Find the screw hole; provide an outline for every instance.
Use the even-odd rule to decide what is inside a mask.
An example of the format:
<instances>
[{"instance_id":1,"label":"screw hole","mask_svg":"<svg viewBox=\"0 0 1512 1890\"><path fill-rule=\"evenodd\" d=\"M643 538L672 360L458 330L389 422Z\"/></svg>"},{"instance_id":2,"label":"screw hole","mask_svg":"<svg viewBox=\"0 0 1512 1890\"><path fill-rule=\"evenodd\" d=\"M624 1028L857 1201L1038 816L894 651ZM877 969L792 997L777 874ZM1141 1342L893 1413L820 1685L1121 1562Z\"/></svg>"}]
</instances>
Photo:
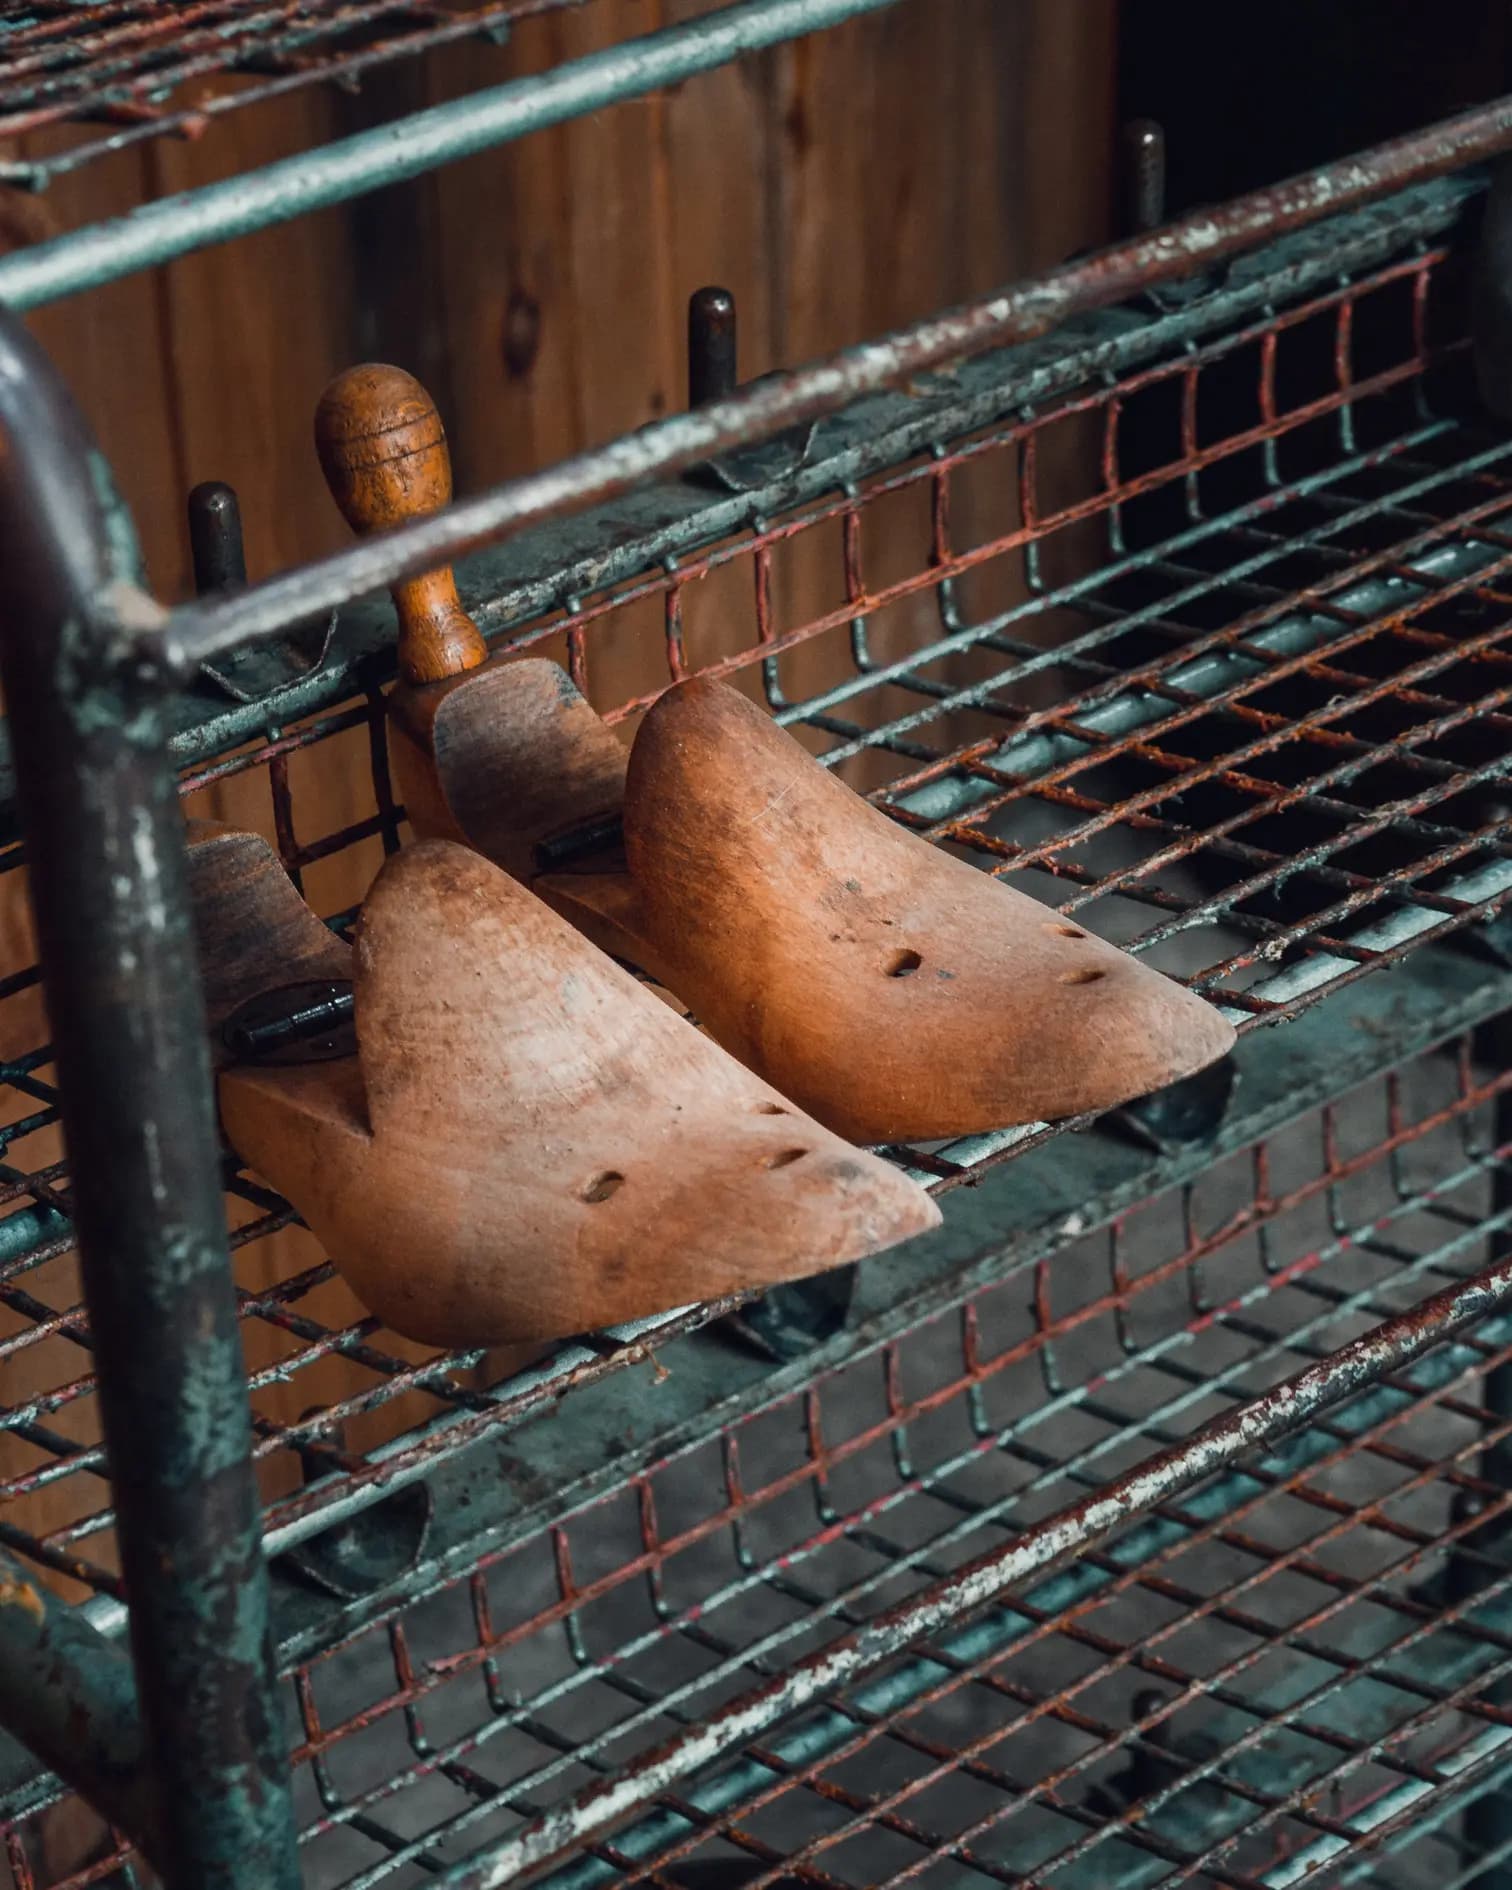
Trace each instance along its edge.
<instances>
[{"instance_id":1,"label":"screw hole","mask_svg":"<svg viewBox=\"0 0 1512 1890\"><path fill-rule=\"evenodd\" d=\"M624 1175L615 1171L605 1171L592 1178L581 1191L581 1197L585 1202L596 1204L608 1200L623 1184L625 1179Z\"/></svg>"},{"instance_id":2,"label":"screw hole","mask_svg":"<svg viewBox=\"0 0 1512 1890\"><path fill-rule=\"evenodd\" d=\"M885 972L891 978L904 978L910 976L922 966L922 957L919 952L912 950L905 950L895 953L889 960Z\"/></svg>"},{"instance_id":3,"label":"screw hole","mask_svg":"<svg viewBox=\"0 0 1512 1890\"><path fill-rule=\"evenodd\" d=\"M758 1106L758 1113L769 1116L782 1116L789 1113L787 1109L780 1105L766 1101Z\"/></svg>"},{"instance_id":4,"label":"screw hole","mask_svg":"<svg viewBox=\"0 0 1512 1890\"><path fill-rule=\"evenodd\" d=\"M781 1169L802 1159L809 1152L802 1148L789 1148L777 1152L763 1159L762 1166L768 1170Z\"/></svg>"},{"instance_id":5,"label":"screw hole","mask_svg":"<svg viewBox=\"0 0 1512 1890\"><path fill-rule=\"evenodd\" d=\"M1103 968L1093 967L1084 967L1062 973L1057 980L1060 984L1070 986L1086 985L1103 979L1107 974Z\"/></svg>"},{"instance_id":6,"label":"screw hole","mask_svg":"<svg viewBox=\"0 0 1512 1890\"><path fill-rule=\"evenodd\" d=\"M1085 932L1070 924L1058 922L1046 924L1043 929L1050 935L1069 939L1080 940L1086 937Z\"/></svg>"}]
</instances>

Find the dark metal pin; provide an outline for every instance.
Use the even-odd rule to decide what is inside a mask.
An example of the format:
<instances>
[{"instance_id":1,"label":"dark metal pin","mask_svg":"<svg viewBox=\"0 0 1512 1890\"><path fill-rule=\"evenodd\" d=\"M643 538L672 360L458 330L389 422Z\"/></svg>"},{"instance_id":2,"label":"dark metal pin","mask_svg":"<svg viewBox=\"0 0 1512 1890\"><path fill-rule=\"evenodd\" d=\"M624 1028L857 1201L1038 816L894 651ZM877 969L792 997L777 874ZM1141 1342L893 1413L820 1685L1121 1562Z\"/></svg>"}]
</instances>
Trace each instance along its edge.
<instances>
[{"instance_id":1,"label":"dark metal pin","mask_svg":"<svg viewBox=\"0 0 1512 1890\"><path fill-rule=\"evenodd\" d=\"M596 857L608 851L623 848L623 817L616 813L591 818L561 833L547 836L536 844L534 851L537 870L544 873L575 870L587 863L586 870L602 870L602 862Z\"/></svg>"},{"instance_id":2,"label":"dark metal pin","mask_svg":"<svg viewBox=\"0 0 1512 1890\"><path fill-rule=\"evenodd\" d=\"M187 498L187 515L195 588L201 597L239 589L247 584L244 537L238 496L233 486L213 479L196 484ZM272 652L258 650L235 652L219 664L202 664L201 673L235 702L254 703L323 664L335 626L336 614L332 611L321 618L291 628Z\"/></svg>"},{"instance_id":3,"label":"dark metal pin","mask_svg":"<svg viewBox=\"0 0 1512 1890\"><path fill-rule=\"evenodd\" d=\"M1109 1115L1108 1122L1129 1132L1134 1139L1164 1155L1213 1139L1217 1134L1233 1096L1237 1080L1237 1067L1232 1056L1224 1056L1207 1068L1121 1107Z\"/></svg>"},{"instance_id":4,"label":"dark metal pin","mask_svg":"<svg viewBox=\"0 0 1512 1890\"><path fill-rule=\"evenodd\" d=\"M698 289L690 298L688 312L688 404L692 409L734 393L738 385L737 311L734 295L725 288L711 285Z\"/></svg>"},{"instance_id":5,"label":"dark metal pin","mask_svg":"<svg viewBox=\"0 0 1512 1890\"><path fill-rule=\"evenodd\" d=\"M226 1048L237 1062L288 1064L338 1059L356 1051L353 988L349 981L317 980L282 986L259 995L238 1008L225 1023L222 1034Z\"/></svg>"},{"instance_id":6,"label":"dark metal pin","mask_svg":"<svg viewBox=\"0 0 1512 1890\"><path fill-rule=\"evenodd\" d=\"M1123 160L1121 172L1124 234L1139 235L1159 227L1166 219L1166 148L1164 131L1160 124L1150 118L1137 118L1126 123L1122 130Z\"/></svg>"},{"instance_id":7,"label":"dark metal pin","mask_svg":"<svg viewBox=\"0 0 1512 1890\"><path fill-rule=\"evenodd\" d=\"M207 481L197 484L189 494L187 504L189 534L196 590L200 596L243 586L247 580L243 532L238 496L232 486L220 481Z\"/></svg>"},{"instance_id":8,"label":"dark metal pin","mask_svg":"<svg viewBox=\"0 0 1512 1890\"><path fill-rule=\"evenodd\" d=\"M721 1327L749 1349L770 1360L783 1363L804 1357L846 1328L856 1284L857 1269L851 1264L802 1280L777 1286L726 1317Z\"/></svg>"},{"instance_id":9,"label":"dark metal pin","mask_svg":"<svg viewBox=\"0 0 1512 1890\"><path fill-rule=\"evenodd\" d=\"M688 319L689 409L735 394L739 388L736 302L730 290L708 285L690 297ZM733 448L690 472L689 477L738 493L764 490L791 478L808 460L816 423L812 421L787 429L765 441Z\"/></svg>"},{"instance_id":10,"label":"dark metal pin","mask_svg":"<svg viewBox=\"0 0 1512 1890\"><path fill-rule=\"evenodd\" d=\"M1158 1691L1146 1690L1136 1695L1131 1704L1131 1719L1138 1729L1138 1744L1133 1748L1127 1770L1125 1788L1130 1802L1138 1802L1160 1790L1180 1773L1180 1763L1173 1751L1172 1727L1167 1717L1148 1727L1141 1724L1159 1712L1166 1703L1165 1696Z\"/></svg>"}]
</instances>

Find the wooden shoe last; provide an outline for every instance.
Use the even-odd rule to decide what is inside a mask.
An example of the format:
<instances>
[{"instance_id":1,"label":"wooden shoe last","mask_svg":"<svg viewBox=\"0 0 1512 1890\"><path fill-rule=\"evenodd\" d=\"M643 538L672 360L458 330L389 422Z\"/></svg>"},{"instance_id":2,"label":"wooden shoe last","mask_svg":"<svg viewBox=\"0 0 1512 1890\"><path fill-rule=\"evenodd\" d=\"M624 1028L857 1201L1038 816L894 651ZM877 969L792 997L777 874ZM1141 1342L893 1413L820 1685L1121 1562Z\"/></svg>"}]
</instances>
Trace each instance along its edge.
<instances>
[{"instance_id":1,"label":"wooden shoe last","mask_svg":"<svg viewBox=\"0 0 1512 1890\"><path fill-rule=\"evenodd\" d=\"M758 1289L855 1260L938 1224L936 1204L898 1169L832 1136L733 1060L496 866L451 842L422 842L389 859L368 896L351 951L318 923L260 837L202 825L191 836L191 876L212 1020L222 1039L219 1095L224 1131L239 1155L297 1207L362 1300L398 1332L457 1347L558 1337L689 1303ZM250 1000L306 979L352 980L356 1049L309 1062L240 1062L223 1044Z\"/></svg>"},{"instance_id":2,"label":"wooden shoe last","mask_svg":"<svg viewBox=\"0 0 1512 1890\"><path fill-rule=\"evenodd\" d=\"M437 678L431 651L435 594L456 595L449 572L397 590L403 678L391 701L395 768L415 830L464 841L523 880L597 944L663 981L725 1048L827 1126L860 1143L927 1140L1106 1110L1194 1073L1227 1052L1235 1038L1227 1019L1191 992L1016 891L908 833L846 787L735 689L702 677L676 684L649 711L628 754L557 665L540 659L491 661ZM451 493L444 437L422 388L396 369L361 368L335 382L322 399L316 432L336 497L357 530L391 517L394 492Z\"/></svg>"}]
</instances>

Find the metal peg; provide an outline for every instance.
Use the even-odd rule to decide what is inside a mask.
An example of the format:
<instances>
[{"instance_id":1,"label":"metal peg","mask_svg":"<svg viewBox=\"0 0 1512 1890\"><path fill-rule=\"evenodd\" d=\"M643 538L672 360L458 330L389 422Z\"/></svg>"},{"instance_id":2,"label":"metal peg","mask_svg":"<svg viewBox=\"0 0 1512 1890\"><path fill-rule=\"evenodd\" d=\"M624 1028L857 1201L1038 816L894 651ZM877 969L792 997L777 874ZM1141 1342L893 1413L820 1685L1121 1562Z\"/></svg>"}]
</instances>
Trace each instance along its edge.
<instances>
[{"instance_id":1,"label":"metal peg","mask_svg":"<svg viewBox=\"0 0 1512 1890\"><path fill-rule=\"evenodd\" d=\"M419 1482L405 1486L288 1549L279 1558L279 1566L316 1590L343 1600L359 1600L383 1591L415 1568L425 1547L433 1517L434 1500L428 1484ZM304 1483L307 1487L329 1475L347 1473L362 1467L349 1456L342 1425L333 1419L309 1433L306 1442L297 1446ZM317 1406L302 1414L301 1424L325 1414Z\"/></svg>"},{"instance_id":2,"label":"metal peg","mask_svg":"<svg viewBox=\"0 0 1512 1890\"><path fill-rule=\"evenodd\" d=\"M1138 235L1159 227L1166 219L1166 147L1164 129L1151 118L1136 118L1125 125L1122 132L1123 158L1121 174L1124 230L1127 235Z\"/></svg>"},{"instance_id":3,"label":"metal peg","mask_svg":"<svg viewBox=\"0 0 1512 1890\"><path fill-rule=\"evenodd\" d=\"M187 497L187 518L196 593L203 597L239 589L248 582L239 498L233 486L215 479L196 484ZM277 655L258 650L234 652L219 664L201 664L201 673L236 703L254 703L323 664L336 621L334 611L322 618L292 627L276 647Z\"/></svg>"},{"instance_id":4,"label":"metal peg","mask_svg":"<svg viewBox=\"0 0 1512 1890\"><path fill-rule=\"evenodd\" d=\"M735 392L738 382L736 299L728 289L709 285L696 291L690 299L688 313L689 407L695 408Z\"/></svg>"},{"instance_id":5,"label":"metal peg","mask_svg":"<svg viewBox=\"0 0 1512 1890\"><path fill-rule=\"evenodd\" d=\"M242 524L237 492L222 481L205 481L192 488L187 501L188 525L196 591L201 596L246 585L247 578Z\"/></svg>"},{"instance_id":6,"label":"metal peg","mask_svg":"<svg viewBox=\"0 0 1512 1890\"><path fill-rule=\"evenodd\" d=\"M349 981L317 980L291 984L262 993L240 1006L223 1026L222 1037L227 1050L236 1061L257 1064L291 1064L335 1060L356 1052L353 986Z\"/></svg>"}]
</instances>

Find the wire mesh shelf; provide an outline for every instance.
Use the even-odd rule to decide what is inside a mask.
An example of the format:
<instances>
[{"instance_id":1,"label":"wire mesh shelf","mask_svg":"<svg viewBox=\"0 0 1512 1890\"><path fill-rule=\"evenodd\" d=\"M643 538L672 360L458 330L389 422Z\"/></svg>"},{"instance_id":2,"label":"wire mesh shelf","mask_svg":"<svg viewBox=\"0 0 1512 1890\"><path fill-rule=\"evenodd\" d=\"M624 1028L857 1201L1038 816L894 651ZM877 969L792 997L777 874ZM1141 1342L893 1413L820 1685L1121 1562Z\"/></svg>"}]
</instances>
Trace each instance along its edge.
<instances>
[{"instance_id":1,"label":"wire mesh shelf","mask_svg":"<svg viewBox=\"0 0 1512 1890\"><path fill-rule=\"evenodd\" d=\"M1505 1314L1379 1377L1262 1456L1179 1490L1036 1581L913 1640L804 1713L755 1724L716 1766L684 1778L654 1769L659 1742L936 1585L986 1551L1027 1536L1089 1487L1113 1491L1142 1461L1507 1252L1510 1076L1501 1057L1463 1037L1416 1059L1094 1231L1050 1265L1029 1260L897 1340L876 1345L644 1468L622 1487L336 1639L290 1675L290 1719L310 1885L503 1881L448 1870L557 1813L556 1885L708 1883L1150 1885L1417 1884L1474 1877L1458 1814L1509 1769L1507 1457L1512 1424L1486 1392L1486 1374L1512 1370L1512 1328ZM15 1890L97 1882L129 1861L102 1828L64 1870L46 1863L49 1810L37 1804L5 1833ZM636 1814L588 1841L596 1787L639 1777Z\"/></svg>"},{"instance_id":2,"label":"wire mesh shelf","mask_svg":"<svg viewBox=\"0 0 1512 1890\"><path fill-rule=\"evenodd\" d=\"M1466 400L1460 247L1439 232L1284 302L1250 292L1239 319L1056 393L675 555L521 612L499 597L480 615L500 646L559 655L608 720L630 731L646 703L644 650L660 650L666 677L721 673L754 692L812 751L897 819L1190 982L1249 1028L1282 1020L1418 947L1465 932L1506 957L1501 905L1512 883L1505 819L1512 446ZM720 1310L697 1309L567 1346L530 1365L411 1346L364 1314L286 1206L250 1175L228 1175L229 1202L271 1541L310 1533L323 1509L377 1495L402 1452L437 1458L626 1364ZM35 1456L0 1492L0 1538L108 1599L119 1595L86 1321L81 1307L35 970L0 986L5 1115L0 1233L4 1426ZM387 778L380 692L366 691L299 718L257 707L219 725L224 747L187 771L187 805L212 788L270 837L313 903L340 924L403 829ZM1075 1125L1056 1124L892 1153L943 1191ZM342 829L310 832L300 813L323 770L347 780L356 747L372 797ZM730 466L679 488L678 503L725 508L732 476ZM364 1377L333 1409L321 1373L333 1358ZM512 548L528 567L551 568L549 540ZM247 741L248 715L281 724Z\"/></svg>"},{"instance_id":3,"label":"wire mesh shelf","mask_svg":"<svg viewBox=\"0 0 1512 1890\"><path fill-rule=\"evenodd\" d=\"M34 157L8 157L0 172L9 181L36 186L128 146L162 135L198 139L227 115L320 82L354 90L366 75L403 58L478 37L502 43L515 25L533 17L583 6L586 0L489 0L453 5L446 0L279 0L249 7L245 0L200 0L170 9L138 0L12 0L0 10L0 139L16 139L64 125L83 129L62 148ZM209 85L226 74L241 80L231 87Z\"/></svg>"}]
</instances>

